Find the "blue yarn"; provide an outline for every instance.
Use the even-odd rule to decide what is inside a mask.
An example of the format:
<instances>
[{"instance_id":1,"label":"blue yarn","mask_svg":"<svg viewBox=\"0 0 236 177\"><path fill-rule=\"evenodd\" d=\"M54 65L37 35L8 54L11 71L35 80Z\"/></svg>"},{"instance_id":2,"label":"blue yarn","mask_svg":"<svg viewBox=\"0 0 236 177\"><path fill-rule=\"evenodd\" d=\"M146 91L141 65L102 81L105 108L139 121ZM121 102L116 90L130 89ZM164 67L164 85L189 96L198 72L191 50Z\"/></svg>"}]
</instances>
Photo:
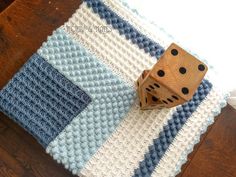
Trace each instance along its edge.
<instances>
[{"instance_id":1,"label":"blue yarn","mask_svg":"<svg viewBox=\"0 0 236 177\"><path fill-rule=\"evenodd\" d=\"M37 54L34 54L17 74L12 79L0 92L0 103L2 111L33 135L44 148L57 136L72 119L76 116L91 102L91 98L82 90L67 79L48 63L41 57Z\"/></svg>"},{"instance_id":2,"label":"blue yarn","mask_svg":"<svg viewBox=\"0 0 236 177\"><path fill-rule=\"evenodd\" d=\"M87 162L96 152L113 132L126 115L136 98L136 90L127 84L115 74L96 57L85 48L77 41L73 40L64 30L59 28L52 34L54 35L48 37L48 39L39 50L38 53L69 79L71 80L90 95L93 101L89 105L88 107L71 122L59 136L61 135L70 137L71 141L67 144L62 144L59 137L52 142L52 153L56 156L59 161L64 160L67 166L73 171L82 169ZM66 162L64 155L68 153L74 154L70 156ZM53 150L53 146L60 147L61 151ZM76 130L72 128L76 126ZM76 163L76 167L72 165Z\"/></svg>"},{"instance_id":3,"label":"blue yarn","mask_svg":"<svg viewBox=\"0 0 236 177\"><path fill-rule=\"evenodd\" d=\"M167 124L159 134L159 137L153 140L153 144L149 147L149 151L144 155L144 159L140 162L139 166L140 167L136 169L135 168L133 177L150 177L152 173L167 149L172 142L176 136L179 130L180 130L187 120L205 98L210 91L212 87L212 85L209 81L205 80L203 80L197 91L194 95L192 99L188 102L177 108L176 112L172 115L172 119L168 120Z\"/></svg>"},{"instance_id":4,"label":"blue yarn","mask_svg":"<svg viewBox=\"0 0 236 177\"><path fill-rule=\"evenodd\" d=\"M126 21L120 17L102 2L99 0L85 0L85 3L86 1L88 7L93 9L94 12L98 14L101 18L106 20L107 24L111 24L113 28L119 31L120 35L124 35L127 40L131 40L132 43L136 45L141 49L143 49L145 53L149 53L152 56L154 56L158 58L164 53L164 48L154 41L138 31L138 30Z\"/></svg>"}]
</instances>

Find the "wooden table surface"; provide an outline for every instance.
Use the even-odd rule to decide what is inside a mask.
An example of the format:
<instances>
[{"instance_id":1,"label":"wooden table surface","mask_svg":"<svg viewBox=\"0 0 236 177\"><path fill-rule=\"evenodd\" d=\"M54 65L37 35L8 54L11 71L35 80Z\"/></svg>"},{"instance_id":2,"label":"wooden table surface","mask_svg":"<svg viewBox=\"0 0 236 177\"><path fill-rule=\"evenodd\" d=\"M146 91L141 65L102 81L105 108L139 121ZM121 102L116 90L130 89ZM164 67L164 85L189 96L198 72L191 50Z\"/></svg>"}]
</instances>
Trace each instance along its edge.
<instances>
[{"instance_id":1,"label":"wooden table surface","mask_svg":"<svg viewBox=\"0 0 236 177\"><path fill-rule=\"evenodd\" d=\"M11 4L12 0L4 0L0 2L0 87L1 89L26 61L41 45L52 32L55 29L65 22L79 6L80 0L52 0L48 1L44 0L16 0ZM201 142L195 146L194 151L188 156L188 161L183 167L181 172L177 177L236 177L236 111L232 107L228 105L217 118L216 121L201 138ZM55 162L35 140L34 138L7 117L0 112L0 177L72 177L73 175ZM6 8L9 3L11 5Z\"/></svg>"}]
</instances>

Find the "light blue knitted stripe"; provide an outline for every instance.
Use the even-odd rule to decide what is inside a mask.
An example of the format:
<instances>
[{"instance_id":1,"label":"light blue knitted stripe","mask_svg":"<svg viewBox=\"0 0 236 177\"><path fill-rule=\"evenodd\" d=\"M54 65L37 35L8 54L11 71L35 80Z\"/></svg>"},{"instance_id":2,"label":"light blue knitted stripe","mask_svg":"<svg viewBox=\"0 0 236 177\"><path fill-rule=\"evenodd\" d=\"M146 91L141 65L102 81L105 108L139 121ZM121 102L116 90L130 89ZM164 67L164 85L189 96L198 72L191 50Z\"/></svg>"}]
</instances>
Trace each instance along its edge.
<instances>
[{"instance_id":1,"label":"light blue knitted stripe","mask_svg":"<svg viewBox=\"0 0 236 177\"><path fill-rule=\"evenodd\" d=\"M78 173L79 171L115 129L129 110L136 96L135 90L126 84L108 68L99 61L96 57L92 55L80 44L71 39L69 35L61 29L57 29L48 39L38 51L38 53L42 56L60 72L66 76L67 78L80 87L92 97L92 101L88 107L72 121L58 137L53 141L51 143L47 149L51 155L53 155L56 160L63 163L64 165L75 173Z\"/></svg>"}]
</instances>

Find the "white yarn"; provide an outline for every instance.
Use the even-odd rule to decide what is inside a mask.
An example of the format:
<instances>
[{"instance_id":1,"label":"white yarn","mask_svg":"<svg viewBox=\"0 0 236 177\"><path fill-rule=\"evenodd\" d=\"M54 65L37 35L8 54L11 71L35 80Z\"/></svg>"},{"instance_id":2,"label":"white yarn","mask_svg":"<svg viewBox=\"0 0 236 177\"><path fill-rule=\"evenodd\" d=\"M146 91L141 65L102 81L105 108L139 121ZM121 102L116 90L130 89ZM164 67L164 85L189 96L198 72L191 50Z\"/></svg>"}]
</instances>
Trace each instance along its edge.
<instances>
[{"instance_id":1,"label":"white yarn","mask_svg":"<svg viewBox=\"0 0 236 177\"><path fill-rule=\"evenodd\" d=\"M87 163L80 175L88 177L120 177L133 175L134 169L138 168L139 162L144 159L144 154L148 151L148 147L158 135L171 116L175 108L158 110L140 111L137 100L120 125ZM102 19L83 3L76 12L62 28L74 39L84 46L102 62L110 68L125 81L130 85L134 87L134 83L142 71L150 68L156 63L156 59L143 51L122 36ZM214 88L188 120L176 137L163 157L152 175L153 177L160 176L175 176L180 170L181 165L185 162L187 155L192 149L194 145L199 139L200 135L205 131L207 126L214 121L214 114L212 110L219 110L221 107L220 102L224 99L220 92ZM141 32L167 48L172 41L169 37L160 30L158 30L137 15L129 11L118 1L114 2L109 0L104 0L105 4L111 8L115 12ZM85 29L82 33L77 30L82 26L88 27L101 26L106 26L112 29L110 32L102 33L94 30L90 31ZM77 169L74 173L78 174ZM66 165L67 169L70 166ZM62 162L65 164L62 158Z\"/></svg>"},{"instance_id":2,"label":"white yarn","mask_svg":"<svg viewBox=\"0 0 236 177\"><path fill-rule=\"evenodd\" d=\"M232 107L236 109L236 90L235 90L231 92L230 93L230 97L228 98L228 102Z\"/></svg>"},{"instance_id":3,"label":"white yarn","mask_svg":"<svg viewBox=\"0 0 236 177\"><path fill-rule=\"evenodd\" d=\"M98 32L94 30L81 32L75 31L81 26L108 26L105 21L100 19L98 15L93 13L92 10L87 7L84 2L77 11L72 17L64 26L65 31L71 35L75 40L77 40L100 59L103 63L109 66L117 74L128 83L134 87L134 83L140 74L144 69L148 69L152 67L156 63L156 59L138 48L138 46L134 45L123 36L121 36L117 30L112 29L111 31L104 34ZM112 28L112 26L109 27Z\"/></svg>"},{"instance_id":4,"label":"white yarn","mask_svg":"<svg viewBox=\"0 0 236 177\"><path fill-rule=\"evenodd\" d=\"M170 109L140 111L138 102L132 106L129 112L116 130L96 153L89 161L81 172L82 175L90 177L92 176L101 177L111 177L132 176L134 169L138 167L139 163L143 158L143 156L148 150L148 146L152 144L154 139L158 136L160 131L162 131L168 120L172 118L172 115L176 108Z\"/></svg>"},{"instance_id":5,"label":"white yarn","mask_svg":"<svg viewBox=\"0 0 236 177\"><path fill-rule=\"evenodd\" d=\"M138 111L138 105L136 104L130 111L124 120L113 134L89 161L81 172L82 175L88 177L109 177L132 176L135 169L139 167L139 161L143 160L144 156L143 156L148 150L148 146L152 144L154 139L155 139L171 117L174 109L171 110L165 109L159 112L155 111L146 111L142 112ZM169 176L174 176L178 173L181 166L185 161L180 158L186 158L188 154L195 144L205 130L209 123L214 121L214 115L212 110L221 108L220 104L224 99L220 92L214 88L213 88L205 99L191 116L177 135L173 142L168 149L153 173L153 177L162 176L162 177Z\"/></svg>"},{"instance_id":6,"label":"white yarn","mask_svg":"<svg viewBox=\"0 0 236 177\"><path fill-rule=\"evenodd\" d=\"M207 96L204 101L200 104L195 112L194 112L181 129L167 150L152 174L152 177L173 177L177 175L181 171L181 167L187 160L187 156L193 149L194 145L200 141L200 137L206 130L208 126L214 122L214 117L220 112L221 108L226 105L225 96L214 87L211 92Z\"/></svg>"},{"instance_id":7,"label":"white yarn","mask_svg":"<svg viewBox=\"0 0 236 177\"><path fill-rule=\"evenodd\" d=\"M173 41L161 30L155 26L154 26L150 23L149 23L139 16L133 13L128 9L124 6L122 4L119 0L109 1L111 0L104 0L103 2L114 12L122 18L127 21L140 32L153 40L158 43L165 48L165 49L169 47L169 46Z\"/></svg>"}]
</instances>

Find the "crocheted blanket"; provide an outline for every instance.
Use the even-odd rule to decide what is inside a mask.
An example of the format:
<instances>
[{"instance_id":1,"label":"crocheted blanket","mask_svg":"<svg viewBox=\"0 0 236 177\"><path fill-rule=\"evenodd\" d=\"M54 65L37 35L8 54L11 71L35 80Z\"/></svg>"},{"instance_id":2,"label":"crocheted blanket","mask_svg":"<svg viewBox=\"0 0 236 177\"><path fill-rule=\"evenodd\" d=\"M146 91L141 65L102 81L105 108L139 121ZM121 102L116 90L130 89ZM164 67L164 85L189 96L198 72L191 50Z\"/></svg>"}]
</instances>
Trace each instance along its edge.
<instances>
[{"instance_id":1,"label":"crocheted blanket","mask_svg":"<svg viewBox=\"0 0 236 177\"><path fill-rule=\"evenodd\" d=\"M180 172L181 166L186 160L189 153L193 150L193 146L198 142L201 134L205 132L208 126L214 122L214 118L226 104L226 94L219 89L211 79L210 72L202 82L192 99L183 105L169 109L140 111L135 86L135 82L143 70L151 68L173 40L160 29L147 21L127 7L124 3L118 0L84 0L81 6L65 24L56 30L11 80L0 92L0 109L35 137L38 141L57 162L62 164L74 174L89 177L122 177L135 176L140 177L144 176L161 177L174 176Z\"/></svg>"}]
</instances>

